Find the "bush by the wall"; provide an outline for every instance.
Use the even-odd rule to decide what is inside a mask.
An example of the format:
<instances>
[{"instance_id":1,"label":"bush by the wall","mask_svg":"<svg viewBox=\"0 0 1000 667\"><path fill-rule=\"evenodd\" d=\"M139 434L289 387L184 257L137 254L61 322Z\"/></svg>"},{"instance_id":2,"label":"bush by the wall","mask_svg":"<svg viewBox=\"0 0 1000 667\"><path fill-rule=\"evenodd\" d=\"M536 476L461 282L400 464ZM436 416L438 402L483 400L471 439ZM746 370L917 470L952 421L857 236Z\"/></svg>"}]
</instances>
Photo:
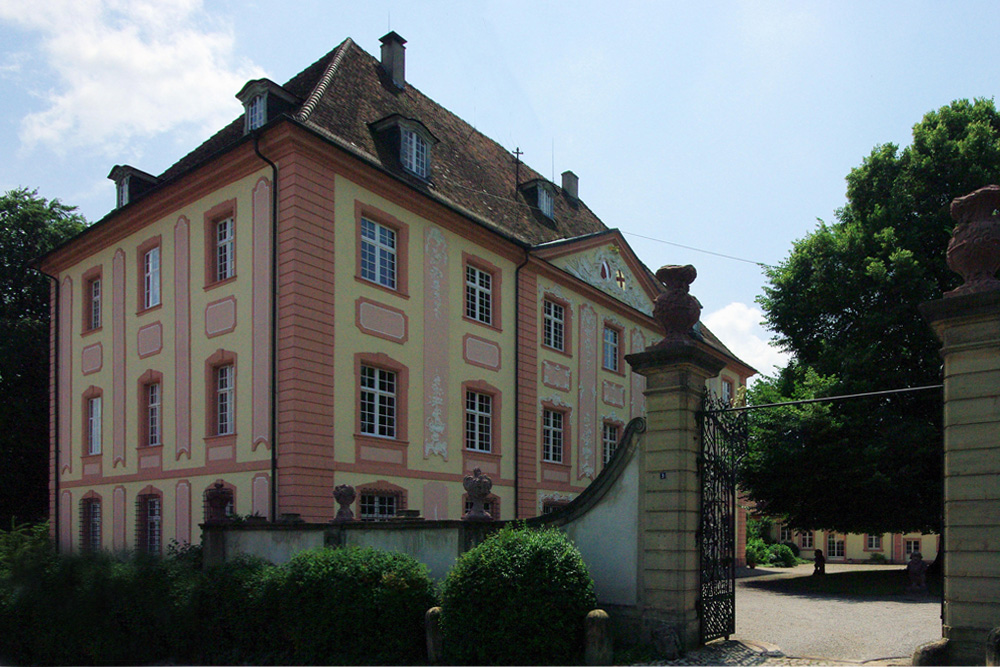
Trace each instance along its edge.
<instances>
[{"instance_id":1,"label":"bush by the wall","mask_svg":"<svg viewBox=\"0 0 1000 667\"><path fill-rule=\"evenodd\" d=\"M786 541L781 543L788 547L792 552L795 557L798 558L800 554L800 549L798 545L793 541Z\"/></svg>"},{"instance_id":2,"label":"bush by the wall","mask_svg":"<svg viewBox=\"0 0 1000 667\"><path fill-rule=\"evenodd\" d=\"M783 544L773 544L768 547L768 559L770 564L782 567L794 567L797 563L795 555L787 545Z\"/></svg>"},{"instance_id":3,"label":"bush by the wall","mask_svg":"<svg viewBox=\"0 0 1000 667\"><path fill-rule=\"evenodd\" d=\"M445 657L456 664L582 664L584 618L596 603L592 580L579 552L564 534L554 529L538 530L507 526L461 556L445 581L442 596L442 624Z\"/></svg>"},{"instance_id":4,"label":"bush by the wall","mask_svg":"<svg viewBox=\"0 0 1000 667\"><path fill-rule=\"evenodd\" d=\"M767 546L760 537L751 537L747 542L745 550L746 560L748 565L767 565L770 559Z\"/></svg>"},{"instance_id":5,"label":"bush by the wall","mask_svg":"<svg viewBox=\"0 0 1000 667\"><path fill-rule=\"evenodd\" d=\"M351 547L338 549L315 549L300 553L287 564L281 586L276 590L278 615L276 620L291 651L287 661L303 664L410 664L426 661L426 640L424 618L426 611L437 604L436 589L425 567L409 555L368 548Z\"/></svg>"},{"instance_id":6,"label":"bush by the wall","mask_svg":"<svg viewBox=\"0 0 1000 667\"><path fill-rule=\"evenodd\" d=\"M883 553L874 552L869 555L869 561L874 564L886 564L889 562L887 557Z\"/></svg>"}]
</instances>

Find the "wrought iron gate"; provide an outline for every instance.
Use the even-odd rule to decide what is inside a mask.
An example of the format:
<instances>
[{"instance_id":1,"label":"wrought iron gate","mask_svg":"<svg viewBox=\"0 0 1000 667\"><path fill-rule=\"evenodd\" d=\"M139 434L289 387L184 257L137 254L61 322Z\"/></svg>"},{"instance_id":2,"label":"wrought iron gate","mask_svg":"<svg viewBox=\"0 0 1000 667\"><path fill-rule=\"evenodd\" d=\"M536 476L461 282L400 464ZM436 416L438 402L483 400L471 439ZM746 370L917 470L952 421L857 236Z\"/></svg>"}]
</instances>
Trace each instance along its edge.
<instances>
[{"instance_id":1,"label":"wrought iron gate","mask_svg":"<svg viewBox=\"0 0 1000 667\"><path fill-rule=\"evenodd\" d=\"M736 469L747 448L747 413L742 411L725 411L729 404L706 396L703 410L699 414L702 448L699 466L702 487L701 518L699 533L701 585L699 605L701 643L722 637L728 638L735 630L736 490Z\"/></svg>"}]
</instances>

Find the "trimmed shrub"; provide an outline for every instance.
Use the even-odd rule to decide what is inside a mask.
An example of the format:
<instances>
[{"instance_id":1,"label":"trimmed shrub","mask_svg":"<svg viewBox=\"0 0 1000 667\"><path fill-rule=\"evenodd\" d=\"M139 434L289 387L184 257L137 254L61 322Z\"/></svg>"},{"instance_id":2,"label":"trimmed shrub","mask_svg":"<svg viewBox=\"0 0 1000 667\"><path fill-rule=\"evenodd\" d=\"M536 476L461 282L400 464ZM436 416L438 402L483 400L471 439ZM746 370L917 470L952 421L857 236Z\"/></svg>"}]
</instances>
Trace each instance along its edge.
<instances>
[{"instance_id":1,"label":"trimmed shrub","mask_svg":"<svg viewBox=\"0 0 1000 667\"><path fill-rule=\"evenodd\" d=\"M532 530L522 526L506 526L460 557L444 583L441 606L445 658L456 664L504 664L517 665L540 664L582 664L584 620L596 603L592 580L578 550L564 534L554 529Z\"/></svg>"},{"instance_id":2,"label":"trimmed shrub","mask_svg":"<svg viewBox=\"0 0 1000 667\"><path fill-rule=\"evenodd\" d=\"M886 564L889 562L887 557L883 553L874 552L869 555L869 561L874 564Z\"/></svg>"},{"instance_id":3,"label":"trimmed shrub","mask_svg":"<svg viewBox=\"0 0 1000 667\"><path fill-rule=\"evenodd\" d=\"M795 542L791 541L786 541L781 543L788 547L792 552L797 559L800 555L800 548Z\"/></svg>"},{"instance_id":4,"label":"trimmed shrub","mask_svg":"<svg viewBox=\"0 0 1000 667\"><path fill-rule=\"evenodd\" d=\"M768 547L768 559L770 564L782 567L794 567L797 563L796 557L790 548L784 544L773 544Z\"/></svg>"},{"instance_id":5,"label":"trimmed shrub","mask_svg":"<svg viewBox=\"0 0 1000 667\"><path fill-rule=\"evenodd\" d=\"M314 549L297 554L284 568L285 573L272 601L278 611L275 622L289 651L281 661L297 664L410 664L426 662L426 640L424 618L426 611L437 604L436 589L424 566L408 555L369 548Z\"/></svg>"}]
</instances>

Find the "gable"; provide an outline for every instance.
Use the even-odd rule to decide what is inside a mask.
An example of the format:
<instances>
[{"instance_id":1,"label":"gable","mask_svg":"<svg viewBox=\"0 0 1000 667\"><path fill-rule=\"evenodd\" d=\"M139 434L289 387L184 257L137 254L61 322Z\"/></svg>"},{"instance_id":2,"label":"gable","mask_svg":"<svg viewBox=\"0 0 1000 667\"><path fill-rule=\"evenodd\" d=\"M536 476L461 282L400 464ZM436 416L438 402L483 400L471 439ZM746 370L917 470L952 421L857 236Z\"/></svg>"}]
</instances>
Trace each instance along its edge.
<instances>
[{"instance_id":1,"label":"gable","mask_svg":"<svg viewBox=\"0 0 1000 667\"><path fill-rule=\"evenodd\" d=\"M571 241L561 245L558 249L543 249L539 254L553 265L620 301L651 317L656 292L645 266L640 263L618 234L603 234L599 237L576 243Z\"/></svg>"}]
</instances>

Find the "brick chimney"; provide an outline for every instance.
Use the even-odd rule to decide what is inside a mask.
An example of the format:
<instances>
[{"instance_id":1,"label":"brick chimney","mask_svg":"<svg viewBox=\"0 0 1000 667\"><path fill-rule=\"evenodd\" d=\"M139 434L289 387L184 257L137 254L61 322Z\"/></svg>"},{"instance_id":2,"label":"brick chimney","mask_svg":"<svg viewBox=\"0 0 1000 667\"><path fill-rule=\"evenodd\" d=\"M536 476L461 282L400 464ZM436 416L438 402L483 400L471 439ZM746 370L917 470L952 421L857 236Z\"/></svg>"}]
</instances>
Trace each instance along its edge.
<instances>
[{"instance_id":1,"label":"brick chimney","mask_svg":"<svg viewBox=\"0 0 1000 667\"><path fill-rule=\"evenodd\" d=\"M578 192L579 177L571 171L568 170L562 173L562 189L574 200L579 199Z\"/></svg>"},{"instance_id":2,"label":"brick chimney","mask_svg":"<svg viewBox=\"0 0 1000 667\"><path fill-rule=\"evenodd\" d=\"M381 37L381 65L398 88L405 88L405 46L406 40L393 31Z\"/></svg>"}]
</instances>

